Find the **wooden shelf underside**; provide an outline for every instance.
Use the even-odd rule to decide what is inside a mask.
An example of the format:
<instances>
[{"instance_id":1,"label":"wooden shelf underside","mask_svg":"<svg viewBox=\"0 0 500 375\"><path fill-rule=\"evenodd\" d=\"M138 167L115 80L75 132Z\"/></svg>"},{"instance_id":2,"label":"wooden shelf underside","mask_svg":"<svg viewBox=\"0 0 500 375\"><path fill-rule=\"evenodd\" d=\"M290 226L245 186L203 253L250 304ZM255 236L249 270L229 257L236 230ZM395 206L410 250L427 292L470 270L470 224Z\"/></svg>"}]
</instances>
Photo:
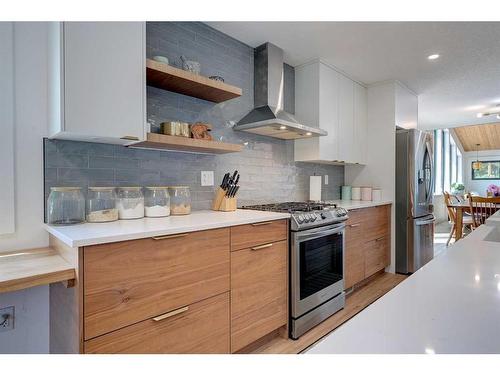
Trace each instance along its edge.
<instances>
[{"instance_id":1,"label":"wooden shelf underside","mask_svg":"<svg viewBox=\"0 0 500 375\"><path fill-rule=\"evenodd\" d=\"M147 58L146 66L147 80L148 85L162 89L218 103L238 97L242 95L242 89L219 81L212 80L207 77L199 75L162 63Z\"/></svg>"},{"instance_id":2,"label":"wooden shelf underside","mask_svg":"<svg viewBox=\"0 0 500 375\"><path fill-rule=\"evenodd\" d=\"M4 253L0 253L0 293L15 291L41 285L45 285L58 282L73 282L76 276L74 268L59 255L57 251L51 248L38 248L33 249Z\"/></svg>"},{"instance_id":3,"label":"wooden shelf underside","mask_svg":"<svg viewBox=\"0 0 500 375\"><path fill-rule=\"evenodd\" d=\"M153 133L148 133L146 141L133 144L129 147L140 148L146 148L182 152L216 154L223 154L227 153L238 152L243 149L243 145L197 139Z\"/></svg>"}]
</instances>

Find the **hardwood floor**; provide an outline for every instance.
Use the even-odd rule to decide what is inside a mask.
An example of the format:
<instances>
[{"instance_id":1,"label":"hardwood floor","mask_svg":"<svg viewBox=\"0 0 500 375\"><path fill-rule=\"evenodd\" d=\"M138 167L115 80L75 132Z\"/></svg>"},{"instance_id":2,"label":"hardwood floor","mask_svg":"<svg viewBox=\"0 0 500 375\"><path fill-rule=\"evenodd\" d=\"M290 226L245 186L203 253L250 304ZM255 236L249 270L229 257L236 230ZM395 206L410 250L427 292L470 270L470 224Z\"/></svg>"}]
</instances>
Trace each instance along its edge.
<instances>
[{"instance_id":1,"label":"hardwood floor","mask_svg":"<svg viewBox=\"0 0 500 375\"><path fill-rule=\"evenodd\" d=\"M259 340L257 344L240 351L240 353L263 354L292 354L299 353L307 348L351 318L403 281L407 276L382 272L374 275L363 285L359 286L347 296L345 308L334 315L296 340L292 340L284 337L277 332L267 336L265 340Z\"/></svg>"}]
</instances>

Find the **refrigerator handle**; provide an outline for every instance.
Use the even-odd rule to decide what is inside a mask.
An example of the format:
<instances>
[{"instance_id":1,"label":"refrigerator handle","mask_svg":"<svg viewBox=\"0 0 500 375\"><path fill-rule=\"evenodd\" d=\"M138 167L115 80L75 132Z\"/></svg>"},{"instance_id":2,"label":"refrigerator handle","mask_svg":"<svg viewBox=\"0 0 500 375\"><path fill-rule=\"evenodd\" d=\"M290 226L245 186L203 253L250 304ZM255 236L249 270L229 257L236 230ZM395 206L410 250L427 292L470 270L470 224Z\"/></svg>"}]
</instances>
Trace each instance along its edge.
<instances>
[{"instance_id":1,"label":"refrigerator handle","mask_svg":"<svg viewBox=\"0 0 500 375\"><path fill-rule=\"evenodd\" d=\"M420 220L416 220L415 223L418 227L419 226L431 224L435 222L435 218L433 215L432 218L427 220L422 221Z\"/></svg>"}]
</instances>

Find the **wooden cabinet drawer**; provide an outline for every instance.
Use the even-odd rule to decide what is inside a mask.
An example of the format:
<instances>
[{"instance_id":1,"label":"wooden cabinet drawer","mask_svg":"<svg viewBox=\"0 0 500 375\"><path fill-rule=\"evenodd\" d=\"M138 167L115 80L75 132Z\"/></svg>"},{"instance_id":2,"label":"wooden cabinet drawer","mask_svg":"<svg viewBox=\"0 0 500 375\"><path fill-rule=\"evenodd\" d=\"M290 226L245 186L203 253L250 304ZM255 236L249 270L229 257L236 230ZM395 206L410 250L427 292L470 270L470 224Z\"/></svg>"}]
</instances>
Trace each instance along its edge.
<instances>
[{"instance_id":1,"label":"wooden cabinet drawer","mask_svg":"<svg viewBox=\"0 0 500 375\"><path fill-rule=\"evenodd\" d=\"M287 323L287 263L288 245L287 240L258 247L236 251L231 253L231 351L234 352L238 350Z\"/></svg>"},{"instance_id":2,"label":"wooden cabinet drawer","mask_svg":"<svg viewBox=\"0 0 500 375\"><path fill-rule=\"evenodd\" d=\"M366 243L365 250L365 277L368 277L381 270L388 266L390 262L390 236L385 236L371 241Z\"/></svg>"},{"instance_id":3,"label":"wooden cabinet drawer","mask_svg":"<svg viewBox=\"0 0 500 375\"><path fill-rule=\"evenodd\" d=\"M365 237L367 241L374 240L381 237L389 235L390 231L391 219L391 215L390 204L385 206L381 206L369 208L366 209L369 216L367 216Z\"/></svg>"},{"instance_id":4,"label":"wooden cabinet drawer","mask_svg":"<svg viewBox=\"0 0 500 375\"><path fill-rule=\"evenodd\" d=\"M84 252L84 334L86 340L180 307L185 306L229 290L229 260L229 228L218 229L168 236L115 243L85 247Z\"/></svg>"},{"instance_id":5,"label":"wooden cabinet drawer","mask_svg":"<svg viewBox=\"0 0 500 375\"><path fill-rule=\"evenodd\" d=\"M365 263L364 259L365 255L365 247L364 228L363 223L357 222L351 223L347 222L345 234L345 248L344 254L345 258L344 263L345 268L344 273L344 285L345 289L349 288L365 278Z\"/></svg>"},{"instance_id":6,"label":"wooden cabinet drawer","mask_svg":"<svg viewBox=\"0 0 500 375\"><path fill-rule=\"evenodd\" d=\"M84 343L85 353L229 353L230 344L229 303L229 292L201 301L181 309L172 311L177 314L158 321L149 319L90 340Z\"/></svg>"},{"instance_id":7,"label":"wooden cabinet drawer","mask_svg":"<svg viewBox=\"0 0 500 375\"><path fill-rule=\"evenodd\" d=\"M288 235L287 220L278 220L276 221L272 221L249 224L231 227L231 251L247 248L258 245L282 240L286 240Z\"/></svg>"}]
</instances>

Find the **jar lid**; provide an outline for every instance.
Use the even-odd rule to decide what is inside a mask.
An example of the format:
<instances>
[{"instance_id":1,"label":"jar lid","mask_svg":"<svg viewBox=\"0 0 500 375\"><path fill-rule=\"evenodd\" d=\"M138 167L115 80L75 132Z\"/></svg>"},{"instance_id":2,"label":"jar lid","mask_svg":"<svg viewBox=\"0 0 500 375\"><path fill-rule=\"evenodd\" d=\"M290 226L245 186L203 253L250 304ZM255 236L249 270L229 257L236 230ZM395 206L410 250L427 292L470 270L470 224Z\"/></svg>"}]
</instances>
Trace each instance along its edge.
<instances>
[{"instance_id":1,"label":"jar lid","mask_svg":"<svg viewBox=\"0 0 500 375\"><path fill-rule=\"evenodd\" d=\"M116 188L112 187L90 187L87 189L94 191L108 191L113 190Z\"/></svg>"},{"instance_id":2,"label":"jar lid","mask_svg":"<svg viewBox=\"0 0 500 375\"><path fill-rule=\"evenodd\" d=\"M50 187L51 191L65 192L70 191L75 191L83 189L80 187Z\"/></svg>"},{"instance_id":3,"label":"jar lid","mask_svg":"<svg viewBox=\"0 0 500 375\"><path fill-rule=\"evenodd\" d=\"M169 188L169 186L149 186L144 188L147 188L145 189L156 190L164 190Z\"/></svg>"},{"instance_id":4,"label":"jar lid","mask_svg":"<svg viewBox=\"0 0 500 375\"><path fill-rule=\"evenodd\" d=\"M139 186L133 186L131 187L117 187L117 189L122 190L139 190L143 188Z\"/></svg>"}]
</instances>

